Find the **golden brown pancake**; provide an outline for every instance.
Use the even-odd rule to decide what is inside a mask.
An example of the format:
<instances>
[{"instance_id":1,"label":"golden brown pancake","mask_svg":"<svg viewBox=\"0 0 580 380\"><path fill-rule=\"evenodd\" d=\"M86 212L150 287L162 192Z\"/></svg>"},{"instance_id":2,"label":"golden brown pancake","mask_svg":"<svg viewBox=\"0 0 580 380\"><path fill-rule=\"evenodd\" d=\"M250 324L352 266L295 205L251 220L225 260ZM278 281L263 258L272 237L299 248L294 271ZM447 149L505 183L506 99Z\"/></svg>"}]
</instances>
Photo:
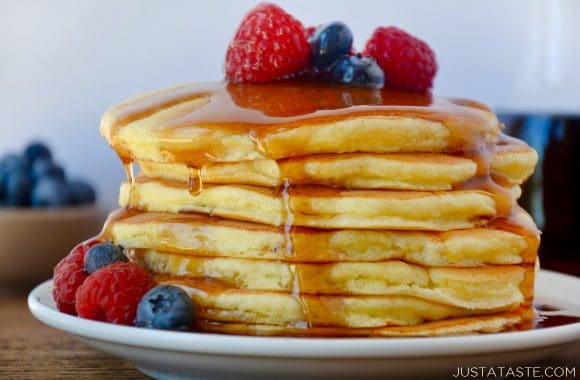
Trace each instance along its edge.
<instances>
[{"instance_id":1,"label":"golden brown pancake","mask_svg":"<svg viewBox=\"0 0 580 380\"><path fill-rule=\"evenodd\" d=\"M352 328L318 327L311 328L267 325L263 324L227 323L203 320L197 321L196 326L199 330L206 332L245 335L283 336L324 337L335 337L339 336L350 337L365 337L369 336L380 337L417 337L440 336L459 335L485 333L492 333L529 328L535 315L532 308L523 306L513 311L496 313L491 315L453 318L409 326L393 326L374 328Z\"/></svg>"},{"instance_id":2,"label":"golden brown pancake","mask_svg":"<svg viewBox=\"0 0 580 380\"><path fill-rule=\"evenodd\" d=\"M292 263L263 260L207 257L196 257L147 250L136 252L132 258L150 272L164 276L205 279L212 279L234 288L265 291L291 292L298 288L301 294L352 295L394 295L411 296L454 306L467 308L492 309L519 303L532 296L532 288L529 279L533 277L534 265L522 266L490 266L466 268L430 268L395 260L376 262L322 263Z\"/></svg>"},{"instance_id":3,"label":"golden brown pancake","mask_svg":"<svg viewBox=\"0 0 580 380\"><path fill-rule=\"evenodd\" d=\"M529 237L507 230L488 228L477 228L444 232L376 230L324 230L294 227L287 235L283 229L254 223L242 222L195 214L117 212L111 219L105 229L103 237L129 249L147 249L177 253L196 257L203 256L274 260L285 262L330 262L377 261L397 259L428 266L477 266L485 264L504 265L526 263L534 263L539 239L537 232L532 230ZM515 222L522 225L530 223L530 216L520 211Z\"/></svg>"},{"instance_id":4,"label":"golden brown pancake","mask_svg":"<svg viewBox=\"0 0 580 380\"><path fill-rule=\"evenodd\" d=\"M497 307L478 307L475 301L467 307L459 307L409 295L377 295L370 296L294 294L289 293L231 288L209 279L189 279L172 277L159 279L159 283L181 286L191 296L196 306L196 312L199 318L219 322L262 324L282 326L306 326L349 327L354 328L416 325L426 322L444 319L488 314L517 309L523 301L521 298L515 302Z\"/></svg>"},{"instance_id":5,"label":"golden brown pancake","mask_svg":"<svg viewBox=\"0 0 580 380\"><path fill-rule=\"evenodd\" d=\"M287 81L267 84L240 84L206 83L181 86L144 95L127 101L108 110L101 121L101 133L123 158L143 161L184 164L199 167L209 163L246 161L261 159L276 159L326 153L347 153L356 152L379 153L456 152L480 148L484 142L492 144L497 141L501 125L488 107L474 101L438 98L427 95L413 94L385 89L376 91L319 82L300 82Z\"/></svg>"},{"instance_id":6,"label":"golden brown pancake","mask_svg":"<svg viewBox=\"0 0 580 380\"><path fill-rule=\"evenodd\" d=\"M200 194L194 195L183 184L140 177L133 186L127 183L122 183L119 202L122 207L138 208L145 211L178 213L183 212L197 212L239 220L256 222L276 226L288 224L321 228L367 228L421 230L431 230L438 231L467 228L483 225L493 217L498 216L499 207L493 194L479 190L467 190L440 192L399 191L377 190L345 190L312 186L294 187L287 193L276 189L239 185L220 185L206 186ZM519 196L519 188L515 187L510 199Z\"/></svg>"},{"instance_id":7,"label":"golden brown pancake","mask_svg":"<svg viewBox=\"0 0 580 380\"><path fill-rule=\"evenodd\" d=\"M353 153L334 155L318 155L279 160L260 160L210 164L201 168L201 176L204 183L210 184L240 184L273 187L282 185L285 180L294 185L325 185L356 189L435 190L449 190L475 176L477 172L477 164L473 159L441 154L383 154ZM537 153L526 145L512 145L499 146L494 152L491 162L492 175L509 185L520 185L531 174L537 161ZM139 162L141 168L146 177L188 182L191 173L185 164L168 164L149 162Z\"/></svg>"}]
</instances>

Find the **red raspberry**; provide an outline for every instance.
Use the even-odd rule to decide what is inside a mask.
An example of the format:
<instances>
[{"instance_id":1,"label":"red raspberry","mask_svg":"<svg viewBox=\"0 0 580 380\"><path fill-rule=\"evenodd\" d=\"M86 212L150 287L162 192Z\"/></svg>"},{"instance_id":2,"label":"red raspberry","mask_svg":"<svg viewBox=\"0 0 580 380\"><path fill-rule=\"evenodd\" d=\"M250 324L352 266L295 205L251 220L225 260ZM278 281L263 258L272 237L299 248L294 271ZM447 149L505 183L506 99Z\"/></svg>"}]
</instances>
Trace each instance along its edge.
<instances>
[{"instance_id":1,"label":"red raspberry","mask_svg":"<svg viewBox=\"0 0 580 380\"><path fill-rule=\"evenodd\" d=\"M101 242L97 239L91 239L79 244L73 248L71 252L65 257L55 266L53 276L53 285L54 283L53 295L59 311L66 313L75 315L75 293L78 287L84 282L88 275L84 270L84 258L87 251L93 246Z\"/></svg>"},{"instance_id":2,"label":"red raspberry","mask_svg":"<svg viewBox=\"0 0 580 380\"><path fill-rule=\"evenodd\" d=\"M297 72L305 68L309 62L310 50L302 24L275 4L262 3L247 14L240 25L227 50L225 62L225 71L228 79L235 82L245 81L250 82L264 82L278 79Z\"/></svg>"},{"instance_id":3,"label":"red raspberry","mask_svg":"<svg viewBox=\"0 0 580 380\"><path fill-rule=\"evenodd\" d=\"M134 321L138 304L143 295L154 285L152 280L146 272L136 263L117 262L98 270L87 278L83 284L76 291L76 311L80 317L119 324L131 325Z\"/></svg>"},{"instance_id":4,"label":"red raspberry","mask_svg":"<svg viewBox=\"0 0 580 380\"><path fill-rule=\"evenodd\" d=\"M364 50L363 55L369 55L375 58L380 67L384 70L386 82L393 86L414 91L422 92L432 87L434 78L437 71L437 64L435 54L431 48L425 42L414 37L399 28L393 27L379 27L375 31L367 43Z\"/></svg>"}]
</instances>

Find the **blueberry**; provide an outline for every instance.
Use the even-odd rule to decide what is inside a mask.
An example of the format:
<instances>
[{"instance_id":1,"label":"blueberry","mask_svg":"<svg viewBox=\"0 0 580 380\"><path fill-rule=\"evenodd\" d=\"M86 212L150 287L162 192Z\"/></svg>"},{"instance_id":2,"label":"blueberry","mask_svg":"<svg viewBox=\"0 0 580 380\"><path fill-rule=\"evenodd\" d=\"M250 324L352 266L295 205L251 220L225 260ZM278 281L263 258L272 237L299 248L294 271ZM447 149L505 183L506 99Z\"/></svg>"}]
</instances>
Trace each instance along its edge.
<instances>
[{"instance_id":1,"label":"blueberry","mask_svg":"<svg viewBox=\"0 0 580 380\"><path fill-rule=\"evenodd\" d=\"M0 161L0 176L4 177L4 179L13 172L18 171L23 171L28 169L28 164L27 160L23 157L15 154L6 154Z\"/></svg>"},{"instance_id":2,"label":"blueberry","mask_svg":"<svg viewBox=\"0 0 580 380\"><path fill-rule=\"evenodd\" d=\"M32 142L25 148L24 155L28 161L28 162L32 163L39 159L44 159L51 160L52 158L51 152L47 146L39 142Z\"/></svg>"},{"instance_id":3,"label":"blueberry","mask_svg":"<svg viewBox=\"0 0 580 380\"><path fill-rule=\"evenodd\" d=\"M72 181L67 184L71 200L71 204L76 205L91 204L95 202L96 198L96 194L93 188L88 184L84 182L80 181Z\"/></svg>"},{"instance_id":4,"label":"blueberry","mask_svg":"<svg viewBox=\"0 0 580 380\"><path fill-rule=\"evenodd\" d=\"M188 330L194 319L194 308L190 297L184 290L176 286L162 285L152 289L145 294L138 305L135 325L141 327L174 330Z\"/></svg>"},{"instance_id":5,"label":"blueberry","mask_svg":"<svg viewBox=\"0 0 580 380\"><path fill-rule=\"evenodd\" d=\"M50 207L54 208L58 207L62 207L70 204L70 197L68 187L60 180L50 177L43 177L36 182L33 187L30 198L31 205L34 207Z\"/></svg>"},{"instance_id":6,"label":"blueberry","mask_svg":"<svg viewBox=\"0 0 580 380\"><path fill-rule=\"evenodd\" d=\"M380 88L383 86L385 78L382 70L373 58L369 57L365 57L361 58L357 56L353 56L343 55L336 63L332 71L332 79L340 83L363 87L376 88Z\"/></svg>"},{"instance_id":7,"label":"blueberry","mask_svg":"<svg viewBox=\"0 0 580 380\"><path fill-rule=\"evenodd\" d=\"M5 185L4 194L5 196L4 201L4 205L16 207L29 205L29 196L31 184L26 170L18 169L9 173L5 178L4 187Z\"/></svg>"},{"instance_id":8,"label":"blueberry","mask_svg":"<svg viewBox=\"0 0 580 380\"><path fill-rule=\"evenodd\" d=\"M316 68L324 70L329 69L337 59L350 51L353 41L353 35L348 26L341 22L336 21L318 27L309 39L311 50L311 64Z\"/></svg>"},{"instance_id":9,"label":"blueberry","mask_svg":"<svg viewBox=\"0 0 580 380\"><path fill-rule=\"evenodd\" d=\"M123 247L119 245L115 245L110 242L104 242L91 247L88 251L84 259L84 268L87 273L92 274L98 270L119 261L128 262L128 258L123 254Z\"/></svg>"},{"instance_id":10,"label":"blueberry","mask_svg":"<svg viewBox=\"0 0 580 380\"><path fill-rule=\"evenodd\" d=\"M51 159L39 158L32 165L31 171L31 175L33 182L36 182L43 178L48 177L55 179L64 183L66 178L63 168L53 163Z\"/></svg>"}]
</instances>

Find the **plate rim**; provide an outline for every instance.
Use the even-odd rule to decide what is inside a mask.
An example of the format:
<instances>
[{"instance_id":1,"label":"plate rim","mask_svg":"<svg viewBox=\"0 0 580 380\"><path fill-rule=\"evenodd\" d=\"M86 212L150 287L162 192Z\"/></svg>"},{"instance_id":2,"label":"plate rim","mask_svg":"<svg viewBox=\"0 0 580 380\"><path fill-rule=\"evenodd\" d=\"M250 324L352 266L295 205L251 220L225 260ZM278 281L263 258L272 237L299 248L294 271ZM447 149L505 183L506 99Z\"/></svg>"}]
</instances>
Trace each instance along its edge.
<instances>
[{"instance_id":1,"label":"plate rim","mask_svg":"<svg viewBox=\"0 0 580 380\"><path fill-rule=\"evenodd\" d=\"M433 357L438 356L481 354L502 352L560 345L580 340L580 322L568 325L535 330L489 334L436 337L381 338L326 338L270 337L243 336L206 333L151 330L129 326L123 326L84 319L63 313L44 303L40 298L48 296L52 298L52 279L42 282L29 293L28 304L30 312L42 322L52 327L79 337L137 347L194 354L238 356L249 357L342 359L405 358L415 358L428 355ZM541 270L537 275L544 280L568 281L575 286L580 286L580 278L548 270Z\"/></svg>"}]
</instances>

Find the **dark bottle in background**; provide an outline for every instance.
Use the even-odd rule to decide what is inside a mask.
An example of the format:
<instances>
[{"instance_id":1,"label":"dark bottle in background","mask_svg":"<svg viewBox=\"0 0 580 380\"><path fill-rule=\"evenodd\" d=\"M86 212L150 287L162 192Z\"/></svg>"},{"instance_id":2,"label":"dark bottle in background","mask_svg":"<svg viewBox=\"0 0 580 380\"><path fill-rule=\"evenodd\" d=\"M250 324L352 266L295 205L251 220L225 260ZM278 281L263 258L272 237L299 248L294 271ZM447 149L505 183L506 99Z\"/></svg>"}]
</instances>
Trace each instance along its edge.
<instances>
[{"instance_id":1,"label":"dark bottle in background","mask_svg":"<svg viewBox=\"0 0 580 380\"><path fill-rule=\"evenodd\" d=\"M524 186L520 203L533 217L542 232L542 242L540 248L540 256L542 267L580 275L580 116L514 115L500 115L500 119L506 126L504 133L524 140L538 152L538 163L534 174Z\"/></svg>"}]
</instances>

